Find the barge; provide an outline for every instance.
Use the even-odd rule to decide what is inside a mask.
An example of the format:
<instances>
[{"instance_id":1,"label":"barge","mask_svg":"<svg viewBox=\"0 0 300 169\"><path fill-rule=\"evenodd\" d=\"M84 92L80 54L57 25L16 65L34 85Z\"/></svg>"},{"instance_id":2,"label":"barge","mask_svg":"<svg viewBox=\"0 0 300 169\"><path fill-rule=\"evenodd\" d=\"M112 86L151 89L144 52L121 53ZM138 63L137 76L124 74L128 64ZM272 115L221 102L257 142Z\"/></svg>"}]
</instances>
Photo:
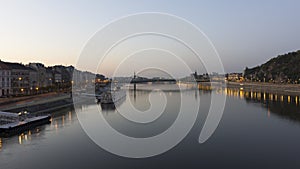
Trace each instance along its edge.
<instances>
[{"instance_id":1,"label":"barge","mask_svg":"<svg viewBox=\"0 0 300 169\"><path fill-rule=\"evenodd\" d=\"M38 116L32 115L29 113L25 111L19 113L3 112L0 111L0 136L6 137L24 132L25 131L41 125L50 123L51 121L51 116L49 115Z\"/></svg>"},{"instance_id":2,"label":"barge","mask_svg":"<svg viewBox=\"0 0 300 169\"><path fill-rule=\"evenodd\" d=\"M109 90L103 93L99 96L95 98L98 100L98 103L105 104L114 104L123 99L126 98L126 91L122 89L118 88L113 90Z\"/></svg>"}]
</instances>

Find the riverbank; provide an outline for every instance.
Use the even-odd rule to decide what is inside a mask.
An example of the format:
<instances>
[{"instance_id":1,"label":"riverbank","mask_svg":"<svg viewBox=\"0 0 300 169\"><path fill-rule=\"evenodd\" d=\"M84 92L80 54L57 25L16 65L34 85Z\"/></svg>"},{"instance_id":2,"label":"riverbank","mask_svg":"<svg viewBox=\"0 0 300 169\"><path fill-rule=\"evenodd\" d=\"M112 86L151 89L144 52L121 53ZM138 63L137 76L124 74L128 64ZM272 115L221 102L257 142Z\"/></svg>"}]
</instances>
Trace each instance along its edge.
<instances>
[{"instance_id":1,"label":"riverbank","mask_svg":"<svg viewBox=\"0 0 300 169\"><path fill-rule=\"evenodd\" d=\"M264 92L269 93L286 95L299 96L300 94L300 84L277 84L271 83L253 82L227 82L226 85L227 88L236 88L241 89L245 91Z\"/></svg>"},{"instance_id":2,"label":"riverbank","mask_svg":"<svg viewBox=\"0 0 300 169\"><path fill-rule=\"evenodd\" d=\"M70 94L64 93L49 93L43 94L33 96L29 96L13 98L0 98L0 111L17 112L15 113L25 110L37 114L50 113L55 110L70 106L73 106L73 101ZM252 83L246 82L227 82L226 85L219 83L213 85L217 86L222 87L235 89L240 90L258 92L263 92L283 95L300 96L300 84L282 84L251 82ZM206 83L201 83L201 86L205 88L206 87L212 84L208 82Z\"/></svg>"},{"instance_id":3,"label":"riverbank","mask_svg":"<svg viewBox=\"0 0 300 169\"><path fill-rule=\"evenodd\" d=\"M55 110L73 105L73 101L70 94L62 93L50 93L48 94L38 95L34 96L17 98L13 98L1 99L0 104L1 104L0 109L1 111L16 112L16 113L25 110L29 112L37 114L50 113Z\"/></svg>"}]
</instances>

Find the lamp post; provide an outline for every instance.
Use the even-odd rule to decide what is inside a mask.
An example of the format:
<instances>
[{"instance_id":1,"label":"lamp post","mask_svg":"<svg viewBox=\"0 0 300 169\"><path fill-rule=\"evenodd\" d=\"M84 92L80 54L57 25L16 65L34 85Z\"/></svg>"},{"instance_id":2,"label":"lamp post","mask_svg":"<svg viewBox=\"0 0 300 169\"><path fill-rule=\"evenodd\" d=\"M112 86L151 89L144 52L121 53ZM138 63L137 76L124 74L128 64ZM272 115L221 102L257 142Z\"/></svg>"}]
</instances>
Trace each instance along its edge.
<instances>
[{"instance_id":1,"label":"lamp post","mask_svg":"<svg viewBox=\"0 0 300 169\"><path fill-rule=\"evenodd\" d=\"M38 87L35 88L36 90L37 95L38 93L39 88Z\"/></svg>"},{"instance_id":2,"label":"lamp post","mask_svg":"<svg viewBox=\"0 0 300 169\"><path fill-rule=\"evenodd\" d=\"M19 82L18 80L19 89L20 87L21 88L20 91L21 91L21 94L23 94L24 89L22 88L21 87L21 85L22 77L20 77L18 78Z\"/></svg>"}]
</instances>

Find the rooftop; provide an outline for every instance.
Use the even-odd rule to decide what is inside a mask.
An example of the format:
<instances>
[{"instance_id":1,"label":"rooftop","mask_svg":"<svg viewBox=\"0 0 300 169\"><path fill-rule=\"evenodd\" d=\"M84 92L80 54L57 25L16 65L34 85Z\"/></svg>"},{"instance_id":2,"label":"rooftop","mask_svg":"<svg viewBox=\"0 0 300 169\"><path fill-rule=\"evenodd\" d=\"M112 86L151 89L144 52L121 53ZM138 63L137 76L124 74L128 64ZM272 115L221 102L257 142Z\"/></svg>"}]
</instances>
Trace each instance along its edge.
<instances>
[{"instance_id":1,"label":"rooftop","mask_svg":"<svg viewBox=\"0 0 300 169\"><path fill-rule=\"evenodd\" d=\"M10 70L10 66L9 68L4 62L0 61L0 69L3 70Z\"/></svg>"},{"instance_id":2,"label":"rooftop","mask_svg":"<svg viewBox=\"0 0 300 169\"><path fill-rule=\"evenodd\" d=\"M34 69L27 67L25 65L18 63L3 62L2 61L0 62L4 67L4 64L7 68L12 69L26 70L35 71Z\"/></svg>"}]
</instances>

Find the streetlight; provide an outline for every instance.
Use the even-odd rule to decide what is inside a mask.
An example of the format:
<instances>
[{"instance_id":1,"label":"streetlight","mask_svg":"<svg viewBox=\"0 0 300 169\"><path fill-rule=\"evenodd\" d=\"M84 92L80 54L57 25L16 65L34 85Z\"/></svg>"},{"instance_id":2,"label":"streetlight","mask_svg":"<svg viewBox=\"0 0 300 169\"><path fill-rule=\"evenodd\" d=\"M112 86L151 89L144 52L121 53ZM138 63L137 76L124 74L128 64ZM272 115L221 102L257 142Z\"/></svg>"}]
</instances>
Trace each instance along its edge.
<instances>
[{"instance_id":1,"label":"streetlight","mask_svg":"<svg viewBox=\"0 0 300 169\"><path fill-rule=\"evenodd\" d=\"M37 95L38 93L39 88L38 87L35 88L36 90Z\"/></svg>"}]
</instances>

